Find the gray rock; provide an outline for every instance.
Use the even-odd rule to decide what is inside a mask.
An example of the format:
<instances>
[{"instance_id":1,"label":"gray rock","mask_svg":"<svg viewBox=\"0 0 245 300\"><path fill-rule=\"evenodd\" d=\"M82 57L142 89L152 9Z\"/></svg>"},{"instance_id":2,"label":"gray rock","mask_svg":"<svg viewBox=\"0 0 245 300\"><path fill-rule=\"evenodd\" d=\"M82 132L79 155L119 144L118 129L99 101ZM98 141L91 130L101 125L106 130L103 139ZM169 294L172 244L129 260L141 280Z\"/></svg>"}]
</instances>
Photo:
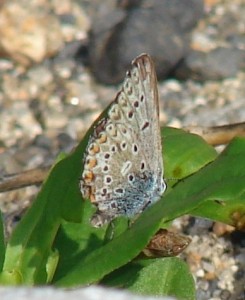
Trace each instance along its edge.
<instances>
[{"instance_id":1,"label":"gray rock","mask_svg":"<svg viewBox=\"0 0 245 300\"><path fill-rule=\"evenodd\" d=\"M245 56L245 52L242 50L234 48L229 48L219 47L207 53L197 51L193 51L190 53L176 72L176 76L181 79L186 79L190 78L196 80L202 81L209 80L218 80L230 77L234 77L237 73L241 67L244 67Z\"/></svg>"},{"instance_id":2,"label":"gray rock","mask_svg":"<svg viewBox=\"0 0 245 300\"><path fill-rule=\"evenodd\" d=\"M64 43L58 19L54 14L50 14L50 11L48 7L44 5L36 6L30 1L14 1L3 2L0 13L0 53L4 53L8 57L17 62L25 66L29 66L33 62L40 62L47 57L49 57L57 53Z\"/></svg>"},{"instance_id":3,"label":"gray rock","mask_svg":"<svg viewBox=\"0 0 245 300\"><path fill-rule=\"evenodd\" d=\"M115 23L115 17L118 13L119 9L110 11L107 16L102 19L98 16L101 22L96 22L91 31L89 49L90 65L95 76L100 82L112 84L120 82L123 78L128 67L132 59L140 54L145 52L150 54L155 61L157 74L159 79L166 77L185 56L189 47L189 33L202 14L203 10L202 1L163 1L154 0L150 1L142 1L141 5L130 7L126 12L126 16L120 15Z\"/></svg>"}]
</instances>

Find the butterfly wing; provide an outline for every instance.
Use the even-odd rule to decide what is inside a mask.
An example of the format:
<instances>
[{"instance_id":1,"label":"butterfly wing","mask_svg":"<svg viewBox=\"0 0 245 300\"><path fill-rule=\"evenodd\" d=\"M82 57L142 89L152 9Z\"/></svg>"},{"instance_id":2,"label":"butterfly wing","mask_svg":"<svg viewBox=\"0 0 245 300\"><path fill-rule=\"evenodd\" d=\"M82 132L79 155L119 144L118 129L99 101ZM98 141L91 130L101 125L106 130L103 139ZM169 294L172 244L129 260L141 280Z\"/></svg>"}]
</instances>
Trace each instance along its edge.
<instances>
[{"instance_id":1,"label":"butterfly wing","mask_svg":"<svg viewBox=\"0 0 245 300\"><path fill-rule=\"evenodd\" d=\"M161 144L159 120L159 107L156 75L153 63L151 59L146 53L133 60L131 70L127 72L126 76L121 89L112 103L108 111L108 116L100 121L95 128L91 136L85 153L84 164L84 169L80 185L83 196L90 199L92 203L96 204L98 208L96 215L92 223L97 227L119 215L123 215L132 216L141 211L150 203L156 201L165 189L165 184L162 178L163 173L162 149Z\"/></svg>"}]
</instances>

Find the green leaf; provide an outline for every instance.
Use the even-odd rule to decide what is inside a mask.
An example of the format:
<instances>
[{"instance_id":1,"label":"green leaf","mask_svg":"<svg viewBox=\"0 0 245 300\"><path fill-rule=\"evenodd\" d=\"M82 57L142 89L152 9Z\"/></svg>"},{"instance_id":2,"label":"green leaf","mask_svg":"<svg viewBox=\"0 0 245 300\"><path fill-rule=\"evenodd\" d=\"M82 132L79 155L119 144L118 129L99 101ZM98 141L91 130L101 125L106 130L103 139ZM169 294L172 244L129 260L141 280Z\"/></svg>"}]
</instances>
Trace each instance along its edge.
<instances>
[{"instance_id":1,"label":"green leaf","mask_svg":"<svg viewBox=\"0 0 245 300\"><path fill-rule=\"evenodd\" d=\"M240 159L244 159L244 149L241 151L242 157L232 154L228 149L214 161L201 169L193 175L179 182L170 192L165 194L161 200L141 214L131 227L116 238L104 245L92 251L81 261L65 276L56 283L60 285L70 286L75 285L92 283L102 279L105 275L122 266L138 255L158 228L161 221L166 222L184 214L195 212L205 201L214 201L214 199L221 199L232 202L232 199L241 199L241 204L244 208L244 198L240 197L244 194L245 171ZM230 170L229 175L226 169L230 167L230 159L232 159L234 170ZM232 144L237 142L235 140ZM229 177L232 176L233 180Z\"/></svg>"},{"instance_id":2,"label":"green leaf","mask_svg":"<svg viewBox=\"0 0 245 300\"><path fill-rule=\"evenodd\" d=\"M0 281L1 285L18 285L22 283L22 277L20 273L16 270L12 271L4 271L0 273Z\"/></svg>"},{"instance_id":3,"label":"green leaf","mask_svg":"<svg viewBox=\"0 0 245 300\"><path fill-rule=\"evenodd\" d=\"M59 252L59 261L53 281L55 282L66 275L70 273L73 268L80 262L81 264L86 256L97 248L101 247L104 242L103 240L105 233L106 228L92 228L89 223L89 219L91 216L91 206L87 200L86 203L86 208L90 213L84 218L82 223L62 222L62 225L58 233L54 246Z\"/></svg>"},{"instance_id":4,"label":"green leaf","mask_svg":"<svg viewBox=\"0 0 245 300\"><path fill-rule=\"evenodd\" d=\"M52 252L59 229L63 220L75 222L80 222L87 213L87 209L86 202L82 202L78 186L79 177L82 172L82 162L83 152L87 143L89 131L85 138L73 153L66 158L60 161L53 167L36 200L25 216L16 228L8 244L6 252L6 257L4 265L4 270L11 273L12 272L20 273L24 284L44 284L51 278L53 273L55 273L55 278L59 277L56 272L49 267L50 256ZM136 255L154 232L155 231L151 229L146 238L139 245L133 253L128 257L132 257ZM62 264L65 255L61 255L59 259L58 270L67 270ZM96 281L109 271L105 270L99 275L94 275L92 281ZM87 237L94 234L93 230L89 226L86 233ZM182 155L183 148L179 147L180 151L177 153L178 157ZM117 260L109 270L116 268L118 264ZM173 136L177 134L177 130L170 132ZM196 145L203 143L200 138ZM131 258L125 257L126 263ZM58 252L61 244L58 244ZM167 132L166 138L169 136ZM103 237L99 240L103 241Z\"/></svg>"},{"instance_id":5,"label":"green leaf","mask_svg":"<svg viewBox=\"0 0 245 300\"><path fill-rule=\"evenodd\" d=\"M51 251L50 255L49 255L46 267L48 278L47 276L47 281L48 283L51 282L55 274L59 259L59 254L57 250L53 251Z\"/></svg>"},{"instance_id":6,"label":"green leaf","mask_svg":"<svg viewBox=\"0 0 245 300\"><path fill-rule=\"evenodd\" d=\"M100 281L104 276L126 264L139 254L159 227L161 222L167 222L186 213L201 214L207 216L203 205L208 202L217 205L225 201L231 203L231 199L238 199L236 203L244 208L244 171L241 163L244 159L244 149L243 144L239 146L240 152L235 154L230 151L221 155L213 162L216 155L215 151L197 136L172 129L167 129L163 131L165 145L164 152L164 160L166 168L166 172L169 176L181 178L188 175L194 174L177 183L172 190L170 187L161 200L143 213L133 224L130 228L124 231L115 226L116 237L110 241L110 233L105 237L106 227L99 229L92 228L89 224L89 219L93 211L89 201L82 201L78 185L79 177L82 172L82 163L83 151L87 143L88 135L72 154L55 165L32 207L17 227L7 247L3 274L19 274L18 280L9 280L12 282L30 284L44 284L53 280L57 285L68 286L87 284ZM213 218L224 219L224 215L218 217L214 213ZM232 159L232 171L229 163ZM231 220L226 217L227 221Z\"/></svg>"},{"instance_id":7,"label":"green leaf","mask_svg":"<svg viewBox=\"0 0 245 300\"><path fill-rule=\"evenodd\" d=\"M169 296L174 296L179 299L184 299L188 300L195 299L195 286L193 278L191 274L188 269L187 265L180 259L175 257L170 258L157 259L152 261L146 265L143 269L138 272L138 277L135 282L128 286L129 290L140 294L144 294L158 296L168 295Z\"/></svg>"},{"instance_id":8,"label":"green leaf","mask_svg":"<svg viewBox=\"0 0 245 300\"><path fill-rule=\"evenodd\" d=\"M2 214L0 210L0 271L2 270L4 262L5 256L5 246L4 231L4 227L3 225Z\"/></svg>"},{"instance_id":9,"label":"green leaf","mask_svg":"<svg viewBox=\"0 0 245 300\"><path fill-rule=\"evenodd\" d=\"M96 282L112 271L128 262L140 252L159 227L159 222L161 218L150 217L148 222L142 221L138 227L136 225L138 220L134 223L132 227L111 241L102 244L93 249L88 249L87 256L81 257L80 255L80 261L77 259L72 260L68 257L66 267L62 270L61 263L58 267L57 273L54 279L57 285L73 286L71 285L86 284ZM216 155L215 151L199 137L195 135L191 135L179 130L169 129L165 133L166 145L169 141L174 144L174 140L180 140L181 144L165 158L166 160L170 159L174 160L176 155L179 159L183 154L183 149L190 151L198 156L200 152L203 153L203 158L191 163L191 172L202 167L210 161L213 160ZM187 149L183 140L186 135L188 140L192 147ZM70 240L74 241L79 239L78 235L76 238L68 236L62 239ZM68 272L69 265L69 261L72 261L71 267L75 267ZM197 148L197 152L194 151L195 145ZM182 160L182 164L184 165L186 161ZM82 234L82 229L80 229L79 234ZM91 231L91 237L93 234ZM66 275L62 277L64 273Z\"/></svg>"},{"instance_id":10,"label":"green leaf","mask_svg":"<svg viewBox=\"0 0 245 300\"><path fill-rule=\"evenodd\" d=\"M204 166L215 159L217 156L217 154L213 147L207 144L200 136L193 134L188 133L182 130L173 128L165 128L162 130L163 154L164 166L165 172L164 176L168 184L172 185L171 183L171 179L175 179L177 181L190 175L196 172Z\"/></svg>"},{"instance_id":11,"label":"green leaf","mask_svg":"<svg viewBox=\"0 0 245 300\"><path fill-rule=\"evenodd\" d=\"M195 299L195 284L192 276L185 262L176 257L155 259L135 261L115 271L106 277L101 283L104 284L115 287L126 288L138 294L161 296L167 295L177 297L175 298L190 300Z\"/></svg>"},{"instance_id":12,"label":"green leaf","mask_svg":"<svg viewBox=\"0 0 245 300\"><path fill-rule=\"evenodd\" d=\"M212 219L213 220L223 222L234 226L240 229L245 229L245 148L245 138L236 138L231 142L215 162L206 170L207 174L202 174L204 178L203 184L206 188L206 190L213 190L212 194L205 199L192 213L194 215ZM198 180L198 173L196 177Z\"/></svg>"},{"instance_id":13,"label":"green leaf","mask_svg":"<svg viewBox=\"0 0 245 300\"><path fill-rule=\"evenodd\" d=\"M19 274L23 284L33 285L34 284L44 284L53 276L54 270L50 266L56 264L50 264L52 253L52 247L59 229L63 220L74 222L81 222L84 214L84 203L81 199L79 188L79 178L82 172L82 165L83 153L88 141L91 131L93 131L94 123L82 141L72 154L61 160L63 154L59 156L59 161L52 169L41 190L33 204L24 217L15 229L6 248L6 254L3 268L3 272L7 274ZM106 111L101 114L100 119L106 112Z\"/></svg>"},{"instance_id":14,"label":"green leaf","mask_svg":"<svg viewBox=\"0 0 245 300\"><path fill-rule=\"evenodd\" d=\"M95 283L101 279L107 274L130 261L134 257L135 257L146 244L151 236L153 235L157 228L157 224L153 224L156 226L149 226L148 222L141 223L140 226L135 226L137 220L132 227L124 232L119 236L112 240L93 249L82 259L77 261L74 268L70 270L70 272L56 282L57 285L62 286L74 286L74 285Z\"/></svg>"},{"instance_id":15,"label":"green leaf","mask_svg":"<svg viewBox=\"0 0 245 300\"><path fill-rule=\"evenodd\" d=\"M76 151L56 164L51 171L47 179L32 206L24 217L15 229L7 246L4 267L4 271L11 273L20 273L24 284L45 284L55 271L50 269L50 256L52 252L52 246L62 221L63 220L80 222L83 214L83 205L79 190L78 185L82 162L82 153L85 146L87 137L79 146Z\"/></svg>"}]
</instances>

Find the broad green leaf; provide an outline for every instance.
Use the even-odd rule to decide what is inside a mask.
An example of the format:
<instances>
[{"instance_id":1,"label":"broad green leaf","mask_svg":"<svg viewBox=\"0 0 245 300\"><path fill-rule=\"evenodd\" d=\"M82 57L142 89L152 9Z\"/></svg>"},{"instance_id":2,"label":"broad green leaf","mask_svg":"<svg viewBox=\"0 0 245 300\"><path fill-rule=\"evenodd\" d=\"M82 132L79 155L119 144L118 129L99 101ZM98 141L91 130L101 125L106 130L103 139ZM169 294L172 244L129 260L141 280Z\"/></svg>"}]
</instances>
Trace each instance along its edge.
<instances>
[{"instance_id":1,"label":"broad green leaf","mask_svg":"<svg viewBox=\"0 0 245 300\"><path fill-rule=\"evenodd\" d=\"M59 261L57 269L54 278L54 282L58 280L67 274L76 266L78 262L82 262L83 260L89 253L102 246L104 242L103 240L105 233L105 228L92 228L89 223L89 219L91 216L91 205L86 201L86 207L89 214L84 218L82 223L62 222L62 225L58 233L54 246L59 252Z\"/></svg>"},{"instance_id":2,"label":"broad green leaf","mask_svg":"<svg viewBox=\"0 0 245 300\"><path fill-rule=\"evenodd\" d=\"M61 224L63 220L75 222L81 222L84 212L84 203L81 199L79 188L79 178L82 172L82 163L83 153L94 125L93 124L84 138L72 154L55 164L52 169L41 190L33 204L24 217L15 229L7 246L5 260L3 270L7 273L21 274L22 283L30 285L37 284L44 284L52 277L54 270L50 270L50 256L52 252L52 247ZM100 119L106 112L106 111L101 114Z\"/></svg>"},{"instance_id":3,"label":"broad green leaf","mask_svg":"<svg viewBox=\"0 0 245 300\"><path fill-rule=\"evenodd\" d=\"M165 172L164 176L166 179L168 185L171 185L172 179L176 179L175 182L190 175L194 173L210 162L214 160L217 156L217 154L213 147L207 144L200 136L193 134L188 133L182 130L173 128L165 128L162 130L163 154L164 166Z\"/></svg>"},{"instance_id":4,"label":"broad green leaf","mask_svg":"<svg viewBox=\"0 0 245 300\"><path fill-rule=\"evenodd\" d=\"M191 213L194 215L199 216L226 223L234 226L240 229L245 229L245 149L245 138L235 138L229 145L220 156L219 159L210 166L209 172L205 177L207 188L213 188L213 182L215 182L217 192L213 193L211 197L209 197Z\"/></svg>"},{"instance_id":5,"label":"broad green leaf","mask_svg":"<svg viewBox=\"0 0 245 300\"><path fill-rule=\"evenodd\" d=\"M200 176L195 181L196 174L178 183L174 188L164 195L163 199L139 217L130 228L112 240L104 241L105 228L100 230L92 228L88 222L91 211L91 204L82 201L78 186L79 178L82 171L82 158L88 135L72 154L55 165L31 209L17 227L8 245L4 267L5 272L20 273L24 284L43 284L49 281L54 273L54 280L57 284L68 286L91 283L101 280L105 275L126 264L140 252L158 228L161 221L167 222L182 214L190 212L200 206L215 189L216 181L212 181L212 176L208 175L210 182L206 186L206 179L202 172L211 165L204 167L207 163L213 160L216 154L212 148L203 142L201 138L177 130L165 129L164 134L165 149L164 159L167 173L172 177L179 174L179 178L190 174L203 167L196 175ZM55 270L56 264L50 264L53 248L57 250L59 260L57 270ZM76 251L69 263L69 259L71 251L70 245L76 245ZM72 222L81 222L79 229L73 230L71 226L77 227ZM174 163L171 170L171 161L175 162L178 159L179 169ZM175 145L175 151L170 151L172 146L168 149L171 142ZM84 243L80 245L79 236L84 237ZM193 160L186 162L187 157L191 160L193 155ZM185 136L189 143L185 143ZM185 152L190 151L191 155ZM199 150L194 151L195 147Z\"/></svg>"},{"instance_id":6,"label":"broad green leaf","mask_svg":"<svg viewBox=\"0 0 245 300\"><path fill-rule=\"evenodd\" d=\"M240 199L244 192L245 172L240 156L238 157L227 150L215 160L191 176L181 181L157 203L148 209L135 221L131 227L116 238L91 252L81 261L65 276L56 282L59 285L72 286L72 285L85 284L96 282L114 270L124 265L139 254L139 253L147 243L152 235L156 232L161 221L166 222L182 215L193 212L202 204L206 201L214 201L214 199L221 199L232 202L232 199ZM233 162L234 172L232 169L227 175L227 168L229 168L231 158ZM244 198L240 202L244 205ZM243 149L240 153L245 153Z\"/></svg>"},{"instance_id":7,"label":"broad green leaf","mask_svg":"<svg viewBox=\"0 0 245 300\"><path fill-rule=\"evenodd\" d=\"M137 280L129 286L130 290L139 294L143 294L159 296L167 295L170 296L174 296L179 299L194 300L195 298L195 286L193 278L189 271L187 266L183 261L175 257L170 258L166 258L153 260L150 264L146 265L138 274Z\"/></svg>"},{"instance_id":8,"label":"broad green leaf","mask_svg":"<svg viewBox=\"0 0 245 300\"><path fill-rule=\"evenodd\" d=\"M79 145L74 153L56 164L51 171L41 190L32 206L16 228L7 246L4 267L4 271L20 273L24 284L45 284L50 277L48 264L54 241L61 223L63 219L80 222L82 217L83 209L83 203L78 189L78 185L82 162L82 154L86 141Z\"/></svg>"},{"instance_id":9,"label":"broad green leaf","mask_svg":"<svg viewBox=\"0 0 245 300\"><path fill-rule=\"evenodd\" d=\"M123 288L126 288L138 294L144 294L158 296L162 296L166 295L170 296L174 296L180 299L185 299L190 300L195 299L195 284L192 276L185 262L180 259L175 257L169 258L141 260L136 260L122 267L105 277L102 283L104 285Z\"/></svg>"},{"instance_id":10,"label":"broad green leaf","mask_svg":"<svg viewBox=\"0 0 245 300\"><path fill-rule=\"evenodd\" d=\"M59 229L63 219L67 221L80 222L84 213L86 214L86 208L83 204L78 186L79 178L82 171L82 162L83 152L87 143L89 131L85 138L71 155L56 164L51 171L36 200L25 216L15 230L8 244L4 266L5 271L20 273L25 284L42 284L48 281L48 278L52 277L53 270L50 269L48 264L57 233ZM183 149L179 145L179 150L178 157L183 154ZM200 138L195 144L203 143ZM198 162L196 168L203 166ZM60 269L62 264L60 262L57 267ZM94 232L90 229L88 236ZM61 262L64 260L60 257ZM151 231L150 235L154 234Z\"/></svg>"},{"instance_id":11,"label":"broad green leaf","mask_svg":"<svg viewBox=\"0 0 245 300\"><path fill-rule=\"evenodd\" d=\"M102 244L93 249L89 247L80 254L80 256L73 255L73 258L68 252L64 251L60 252L60 261L54 281L59 282L61 279L62 284L66 284L71 285L76 284L96 282L104 275L118 267L118 266L127 262L138 254L156 230L151 228L148 234L143 227L146 234L145 241L142 236L140 241L135 240L136 244L134 247L132 242L130 246L131 250L127 246L122 256L117 257L116 253L118 247L121 247L120 243L125 244L125 241L121 239L119 243L113 244ZM180 141L179 146L166 157L166 161L173 159L177 156L179 160L181 168L185 169L186 164L185 159L179 159L184 155L186 155L186 151L191 151L191 155L195 155L198 157L200 153L204 153L201 159L197 159L197 162L192 162L191 169L188 174L202 167L216 157L216 152L199 137L195 135L189 134L177 129L166 129L164 133L164 140L166 140L166 145L169 141L174 147L176 141ZM86 224L84 225L78 230L74 230L75 235L70 235L68 231L63 231L62 235L59 235L58 244L59 245L65 245L64 240L69 241L74 245L84 234L87 236L85 240L90 240ZM98 270L96 274L97 268L88 266L88 272L84 275L84 279L78 274L82 273L80 269L86 269L85 266L87 257L86 256L87 252L92 255L92 261L96 257L102 257L101 261L98 265ZM186 137L192 148L187 148L183 140ZM115 259L112 257L108 257L108 253L110 253L115 251ZM90 230L91 237L94 236L94 232ZM65 279L61 277L66 273ZM114 231L119 227L116 227L112 230ZM196 152L192 149L196 147ZM123 260L123 263L118 261ZM72 270L73 265L75 270ZM65 226L68 228L69 224ZM158 228L158 224L157 226L154 228ZM60 246L56 246L58 247L60 250Z\"/></svg>"}]
</instances>

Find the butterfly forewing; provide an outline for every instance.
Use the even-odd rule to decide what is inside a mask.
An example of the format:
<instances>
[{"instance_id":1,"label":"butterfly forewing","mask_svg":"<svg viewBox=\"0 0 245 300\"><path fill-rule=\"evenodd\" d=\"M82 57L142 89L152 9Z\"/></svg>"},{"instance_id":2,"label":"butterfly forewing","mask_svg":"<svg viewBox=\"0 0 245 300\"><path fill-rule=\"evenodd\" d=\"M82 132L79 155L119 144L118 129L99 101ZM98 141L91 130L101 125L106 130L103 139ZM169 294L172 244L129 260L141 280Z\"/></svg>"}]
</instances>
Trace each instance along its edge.
<instances>
[{"instance_id":1,"label":"butterfly forewing","mask_svg":"<svg viewBox=\"0 0 245 300\"><path fill-rule=\"evenodd\" d=\"M158 97L157 82L155 70L153 63L149 56L143 55L138 58L133 62L134 68L139 74L139 83L137 87L139 93L140 109L136 115L138 120L139 126L138 138L141 145L147 158L148 168L154 172L154 174L158 170L163 173L162 150L160 134L159 115L159 102Z\"/></svg>"},{"instance_id":2,"label":"butterfly forewing","mask_svg":"<svg viewBox=\"0 0 245 300\"><path fill-rule=\"evenodd\" d=\"M93 226L100 226L116 217L121 215L132 216L142 211L150 204L158 200L165 189L165 184L162 178L163 174L163 167L159 120L159 109L156 74L152 60L148 55L143 54L133 61L131 70L127 74L120 91L111 105L108 111L108 116L100 121L95 127L94 131L91 136L85 153L84 162L84 169L80 185L83 196L89 198L93 203L97 205L97 212L92 221Z\"/></svg>"}]
</instances>

